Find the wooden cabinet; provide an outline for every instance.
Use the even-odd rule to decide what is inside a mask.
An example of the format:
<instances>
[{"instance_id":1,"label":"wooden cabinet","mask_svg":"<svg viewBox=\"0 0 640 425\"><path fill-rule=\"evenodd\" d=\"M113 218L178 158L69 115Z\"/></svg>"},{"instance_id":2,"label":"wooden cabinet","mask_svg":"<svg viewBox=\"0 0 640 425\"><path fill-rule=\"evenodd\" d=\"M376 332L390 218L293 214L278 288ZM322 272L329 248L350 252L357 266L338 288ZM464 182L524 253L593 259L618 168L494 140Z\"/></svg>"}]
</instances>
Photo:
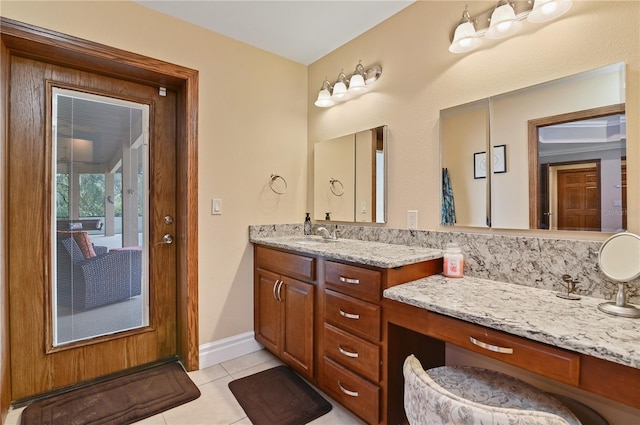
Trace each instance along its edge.
<instances>
[{"instance_id":1,"label":"wooden cabinet","mask_svg":"<svg viewBox=\"0 0 640 425\"><path fill-rule=\"evenodd\" d=\"M386 392L386 384L383 380L382 292L385 288L441 272L443 263L440 259L389 269L340 262L256 244L254 251L255 264L254 277L254 323L256 340L311 382L370 424L379 424L381 416L381 402Z\"/></svg>"},{"instance_id":2,"label":"wooden cabinet","mask_svg":"<svg viewBox=\"0 0 640 425\"><path fill-rule=\"evenodd\" d=\"M256 340L263 344L267 349L279 357L302 375L310 379L314 378L314 323L315 301L315 284L290 277L292 275L313 281L315 277L315 259L290 253L270 249L258 246L255 251L256 257L254 283L254 326Z\"/></svg>"},{"instance_id":3,"label":"wooden cabinet","mask_svg":"<svg viewBox=\"0 0 640 425\"><path fill-rule=\"evenodd\" d=\"M383 272L379 270L331 261L324 261L324 320L322 371L320 386L330 395L369 423L378 423L380 408L380 363L381 309L380 304Z\"/></svg>"}]
</instances>

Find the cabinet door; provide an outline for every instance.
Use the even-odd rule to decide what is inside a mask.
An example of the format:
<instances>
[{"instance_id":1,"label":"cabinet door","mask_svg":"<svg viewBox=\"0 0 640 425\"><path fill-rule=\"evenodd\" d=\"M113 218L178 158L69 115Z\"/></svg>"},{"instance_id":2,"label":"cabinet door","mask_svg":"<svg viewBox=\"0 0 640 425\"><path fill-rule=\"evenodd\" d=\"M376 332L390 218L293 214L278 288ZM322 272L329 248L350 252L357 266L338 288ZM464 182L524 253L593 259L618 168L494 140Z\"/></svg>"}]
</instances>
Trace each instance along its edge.
<instances>
[{"instance_id":1,"label":"cabinet door","mask_svg":"<svg viewBox=\"0 0 640 425\"><path fill-rule=\"evenodd\" d=\"M255 275L254 290L254 324L256 340L263 344L270 351L276 354L280 353L281 329L282 324L280 318L281 303L276 299L280 275L257 268Z\"/></svg>"},{"instance_id":2,"label":"cabinet door","mask_svg":"<svg viewBox=\"0 0 640 425\"><path fill-rule=\"evenodd\" d=\"M302 374L309 378L313 378L313 369L314 295L314 285L285 277L282 277L283 283L280 297L284 300L283 307L284 336L282 346L282 355L284 359Z\"/></svg>"}]
</instances>

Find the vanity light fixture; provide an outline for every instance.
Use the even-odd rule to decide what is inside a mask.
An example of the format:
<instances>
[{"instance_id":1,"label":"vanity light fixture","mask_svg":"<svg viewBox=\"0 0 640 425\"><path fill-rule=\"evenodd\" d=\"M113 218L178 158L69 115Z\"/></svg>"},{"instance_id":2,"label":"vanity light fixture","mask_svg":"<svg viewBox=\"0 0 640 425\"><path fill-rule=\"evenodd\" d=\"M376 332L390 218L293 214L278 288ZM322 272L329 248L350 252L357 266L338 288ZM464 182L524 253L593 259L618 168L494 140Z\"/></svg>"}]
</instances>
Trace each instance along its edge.
<instances>
[{"instance_id":1,"label":"vanity light fixture","mask_svg":"<svg viewBox=\"0 0 640 425\"><path fill-rule=\"evenodd\" d=\"M479 47L481 43L481 36L490 39L502 39L515 34L522 29L525 18L528 22L539 23L547 22L559 17L568 11L572 5L572 0L530 0L526 2L514 2L510 0L500 0L495 8L481 12L474 16L470 14L466 5L462 21L456 26L449 49L451 53L463 53L471 51ZM521 3L532 5L523 10ZM484 22L490 24L480 25Z\"/></svg>"},{"instance_id":2,"label":"vanity light fixture","mask_svg":"<svg viewBox=\"0 0 640 425\"><path fill-rule=\"evenodd\" d=\"M373 65L367 68L364 67L360 61L351 76L347 76L342 69L336 82L332 85L328 79L325 79L318 94L318 96L314 104L319 107L330 107L334 105L338 102L343 102L354 98L368 90L369 86L379 79L383 69L378 65Z\"/></svg>"}]
</instances>

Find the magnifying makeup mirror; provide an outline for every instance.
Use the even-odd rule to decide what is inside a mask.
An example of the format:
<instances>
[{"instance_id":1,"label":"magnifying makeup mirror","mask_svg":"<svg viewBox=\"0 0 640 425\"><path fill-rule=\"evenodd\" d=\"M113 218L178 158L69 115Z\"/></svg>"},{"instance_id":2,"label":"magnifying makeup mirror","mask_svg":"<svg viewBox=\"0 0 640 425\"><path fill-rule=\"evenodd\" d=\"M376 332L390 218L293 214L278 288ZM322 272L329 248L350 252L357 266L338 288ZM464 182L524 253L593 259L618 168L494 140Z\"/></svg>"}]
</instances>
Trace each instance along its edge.
<instances>
[{"instance_id":1,"label":"magnifying makeup mirror","mask_svg":"<svg viewBox=\"0 0 640 425\"><path fill-rule=\"evenodd\" d=\"M632 305L626 303L625 284L640 276L640 236L627 232L622 232L609 237L603 244L600 249L598 256L598 262L600 269L605 276L611 280L618 283L618 291L615 302L608 302L599 304L598 309L606 313L619 316L636 318L640 317L640 309Z\"/></svg>"}]
</instances>

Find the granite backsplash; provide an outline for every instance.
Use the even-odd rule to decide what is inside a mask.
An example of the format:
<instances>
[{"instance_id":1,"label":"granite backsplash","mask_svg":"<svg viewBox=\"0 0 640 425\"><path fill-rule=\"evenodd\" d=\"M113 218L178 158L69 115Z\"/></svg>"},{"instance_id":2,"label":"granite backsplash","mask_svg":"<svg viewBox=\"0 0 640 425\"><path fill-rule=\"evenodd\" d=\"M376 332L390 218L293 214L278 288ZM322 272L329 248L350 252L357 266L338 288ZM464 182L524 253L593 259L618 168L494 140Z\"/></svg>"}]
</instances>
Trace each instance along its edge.
<instances>
[{"instance_id":1,"label":"granite backsplash","mask_svg":"<svg viewBox=\"0 0 640 425\"><path fill-rule=\"evenodd\" d=\"M337 229L340 238L353 239L403 245L442 249L450 242L455 242L460 246L465 257L464 273L468 276L512 283L551 290L560 291L564 288L561 276L566 273L579 281L576 294L610 300L615 299L618 289L618 284L610 281L600 272L597 262L597 254L602 242L541 237L436 231L414 230L338 224L323 225L330 230ZM257 225L249 226L249 237L255 237L303 235L303 224ZM640 305L640 278L627 286L627 299L629 303ZM320 225L314 225L314 231Z\"/></svg>"}]
</instances>

